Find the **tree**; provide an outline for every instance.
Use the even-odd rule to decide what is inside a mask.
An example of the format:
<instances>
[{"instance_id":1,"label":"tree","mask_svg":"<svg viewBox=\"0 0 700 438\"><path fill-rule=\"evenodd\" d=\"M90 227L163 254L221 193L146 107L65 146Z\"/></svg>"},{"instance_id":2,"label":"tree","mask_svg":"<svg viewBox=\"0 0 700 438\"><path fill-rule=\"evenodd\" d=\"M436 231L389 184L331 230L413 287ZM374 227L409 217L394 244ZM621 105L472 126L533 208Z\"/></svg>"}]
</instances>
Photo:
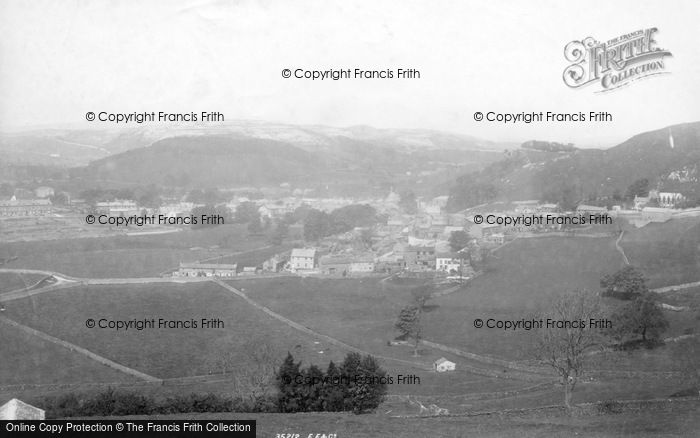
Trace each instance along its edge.
<instances>
[{"instance_id":1,"label":"tree","mask_svg":"<svg viewBox=\"0 0 700 438\"><path fill-rule=\"evenodd\" d=\"M646 177L635 181L628 187L626 193L625 197L630 200L635 198L635 196L642 197L648 196L649 192L649 181Z\"/></svg>"},{"instance_id":2,"label":"tree","mask_svg":"<svg viewBox=\"0 0 700 438\"><path fill-rule=\"evenodd\" d=\"M260 216L257 205L254 202L246 201L239 204L236 208L234 215L234 222L243 224L248 223L256 219L260 220Z\"/></svg>"},{"instance_id":3,"label":"tree","mask_svg":"<svg viewBox=\"0 0 700 438\"><path fill-rule=\"evenodd\" d=\"M359 368L359 372L353 385L350 386L349 394L352 410L355 414L359 414L371 411L377 408L382 402L387 392L387 381L386 372L381 368L377 359L369 355L365 355L361 360Z\"/></svg>"},{"instance_id":4,"label":"tree","mask_svg":"<svg viewBox=\"0 0 700 438\"><path fill-rule=\"evenodd\" d=\"M564 389L564 402L567 408L571 408L572 395L578 380L585 371L587 364L587 352L603 343L602 331L589 327L589 321L600 319L603 315L599 296L587 291L575 291L564 295L555 301L543 321L543 326L539 331L539 337L535 347L535 356L541 362L553 368L559 376ZM560 329L559 322L565 324Z\"/></svg>"},{"instance_id":5,"label":"tree","mask_svg":"<svg viewBox=\"0 0 700 438\"><path fill-rule=\"evenodd\" d=\"M278 390L278 411L283 413L290 412L299 412L305 409L302 384L298 383L298 379L301 374L300 368L301 364L294 361L293 357L289 351L287 356L280 367L276 377L276 382Z\"/></svg>"},{"instance_id":6,"label":"tree","mask_svg":"<svg viewBox=\"0 0 700 438\"><path fill-rule=\"evenodd\" d=\"M367 355L363 357L358 353L354 352L349 352L340 367L341 381L344 385L344 410L353 412L358 414L370 411L378 407L387 391L386 376L386 372L380 367L378 362L374 357Z\"/></svg>"},{"instance_id":7,"label":"tree","mask_svg":"<svg viewBox=\"0 0 700 438\"><path fill-rule=\"evenodd\" d=\"M333 222L340 228L340 232L346 231L358 227L369 227L375 225L378 220L377 213L374 207L366 204L353 204L333 210L330 214Z\"/></svg>"},{"instance_id":8,"label":"tree","mask_svg":"<svg viewBox=\"0 0 700 438\"><path fill-rule=\"evenodd\" d=\"M333 234L334 228L332 219L330 215L322 211L314 209L311 209L306 216L304 223L304 238L309 241L314 241Z\"/></svg>"},{"instance_id":9,"label":"tree","mask_svg":"<svg viewBox=\"0 0 700 438\"><path fill-rule=\"evenodd\" d=\"M605 291L605 295L611 296L616 298L628 300L642 295L649 291L646 284L646 280L640 270L632 266L627 266L613 274L604 276L600 281L600 285Z\"/></svg>"},{"instance_id":10,"label":"tree","mask_svg":"<svg viewBox=\"0 0 700 438\"><path fill-rule=\"evenodd\" d=\"M323 382L325 377L323 371L315 365L311 365L302 371L303 378L306 383L302 390L303 397L305 401L305 410L313 412L324 411L324 402L323 397L324 391Z\"/></svg>"},{"instance_id":11,"label":"tree","mask_svg":"<svg viewBox=\"0 0 700 438\"><path fill-rule=\"evenodd\" d=\"M343 411L344 407L345 394L343 386L344 383L341 379L341 371L332 360L328 366L326 373L326 378L323 385L321 396L323 400L323 411L336 412Z\"/></svg>"},{"instance_id":12,"label":"tree","mask_svg":"<svg viewBox=\"0 0 700 438\"><path fill-rule=\"evenodd\" d=\"M414 339L414 356L418 356L418 345L420 341L422 329L421 322L421 307L416 304L409 304L400 311L397 321L395 322L395 326L401 333L400 338L405 339Z\"/></svg>"},{"instance_id":13,"label":"tree","mask_svg":"<svg viewBox=\"0 0 700 438\"><path fill-rule=\"evenodd\" d=\"M650 342L653 343L657 341L662 333L668 328L669 324L662 311L653 299L650 294L646 293L633 301L623 306L613 314L613 320L615 323L613 335L618 339L622 341L627 340L631 337L641 335L642 340L645 344Z\"/></svg>"},{"instance_id":14,"label":"tree","mask_svg":"<svg viewBox=\"0 0 700 438\"><path fill-rule=\"evenodd\" d=\"M463 249L468 246L471 239L467 233L462 230L457 231L453 231L450 235L449 241L450 247L453 252L457 252Z\"/></svg>"}]
</instances>

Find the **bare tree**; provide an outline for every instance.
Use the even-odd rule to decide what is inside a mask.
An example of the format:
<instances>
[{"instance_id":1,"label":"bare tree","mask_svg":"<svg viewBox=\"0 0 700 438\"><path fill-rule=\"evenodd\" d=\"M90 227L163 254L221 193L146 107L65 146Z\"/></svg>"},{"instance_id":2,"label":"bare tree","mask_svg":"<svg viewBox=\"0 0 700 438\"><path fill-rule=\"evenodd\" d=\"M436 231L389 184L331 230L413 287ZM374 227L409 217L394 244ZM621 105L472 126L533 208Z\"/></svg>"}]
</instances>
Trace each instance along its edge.
<instances>
[{"instance_id":1,"label":"bare tree","mask_svg":"<svg viewBox=\"0 0 700 438\"><path fill-rule=\"evenodd\" d=\"M270 343L263 339L249 339L242 347L239 351L239 354L244 354L248 359L246 366L240 368L235 371L233 379L234 387L237 393L241 395L247 394L253 402L267 395L269 390L274 386L276 372L279 366L279 359Z\"/></svg>"},{"instance_id":2,"label":"bare tree","mask_svg":"<svg viewBox=\"0 0 700 438\"><path fill-rule=\"evenodd\" d=\"M250 338L242 345L237 345L231 337L218 339L214 344L216 352L211 358L208 364L211 370L230 376L236 394L242 396L248 396L252 402L266 395L271 387L274 386L275 373L279 365L279 359L267 338Z\"/></svg>"},{"instance_id":3,"label":"bare tree","mask_svg":"<svg viewBox=\"0 0 700 438\"><path fill-rule=\"evenodd\" d=\"M560 377L564 390L564 402L567 408L571 408L572 394L579 379L586 369L589 350L603 346L603 335L600 329L591 327L590 321L600 320L604 316L599 295L586 291L576 291L565 294L554 302L549 312L542 318L543 323L535 349L536 358L543 363L552 367Z\"/></svg>"}]
</instances>

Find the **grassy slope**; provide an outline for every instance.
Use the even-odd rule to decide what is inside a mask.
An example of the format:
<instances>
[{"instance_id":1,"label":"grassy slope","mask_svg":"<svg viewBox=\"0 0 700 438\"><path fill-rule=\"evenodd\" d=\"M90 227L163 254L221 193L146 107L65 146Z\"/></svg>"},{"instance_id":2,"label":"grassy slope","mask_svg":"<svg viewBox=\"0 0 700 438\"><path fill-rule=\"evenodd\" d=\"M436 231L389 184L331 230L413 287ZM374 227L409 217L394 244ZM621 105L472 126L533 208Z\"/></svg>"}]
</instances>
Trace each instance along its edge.
<instances>
[{"instance_id":1,"label":"grassy slope","mask_svg":"<svg viewBox=\"0 0 700 438\"><path fill-rule=\"evenodd\" d=\"M650 288L696 281L700 281L700 218L674 219L665 223L653 223L639 229L631 228L625 233L621 243L631 263L642 268L649 281Z\"/></svg>"},{"instance_id":2,"label":"grassy slope","mask_svg":"<svg viewBox=\"0 0 700 438\"><path fill-rule=\"evenodd\" d=\"M339 360L345 355L339 349L323 344L314 344L314 340L295 331L259 311L255 311L244 301L212 283L191 285L172 285L164 284L92 287L77 287L13 302L7 305L6 315L15 320L91 350L117 362L161 378L201 375L215 370L207 363L222 349L237 349L250 340L270 342L281 360L289 350L301 359L325 366L330 359ZM123 320L150 318L174 320L185 320L207 318L219 318L225 322L225 329L170 329L114 331L107 329L86 329L85 324L86 318ZM245 351L241 351L236 365L240 367L252 366Z\"/></svg>"},{"instance_id":3,"label":"grassy slope","mask_svg":"<svg viewBox=\"0 0 700 438\"><path fill-rule=\"evenodd\" d=\"M2 342L0 342L0 358L2 358L2 367L0 367L0 385L68 383L103 382L130 382L136 380L131 377L95 362L83 356L71 352L64 348L25 333L15 328L5 324L0 324L2 332Z\"/></svg>"},{"instance_id":4,"label":"grassy slope","mask_svg":"<svg viewBox=\"0 0 700 438\"><path fill-rule=\"evenodd\" d=\"M598 290L601 273L621 266L621 256L614 249L614 241L608 238L569 238L554 237L546 238L517 240L498 251L488 272L472 281L465 290L436 300L440 309L426 315L425 338L476 353L514 359L527 358L533 332L492 329L485 328L477 329L473 326L475 318L505 320L514 320L525 318L549 305L552 299L563 292L583 288Z\"/></svg>"}]
</instances>

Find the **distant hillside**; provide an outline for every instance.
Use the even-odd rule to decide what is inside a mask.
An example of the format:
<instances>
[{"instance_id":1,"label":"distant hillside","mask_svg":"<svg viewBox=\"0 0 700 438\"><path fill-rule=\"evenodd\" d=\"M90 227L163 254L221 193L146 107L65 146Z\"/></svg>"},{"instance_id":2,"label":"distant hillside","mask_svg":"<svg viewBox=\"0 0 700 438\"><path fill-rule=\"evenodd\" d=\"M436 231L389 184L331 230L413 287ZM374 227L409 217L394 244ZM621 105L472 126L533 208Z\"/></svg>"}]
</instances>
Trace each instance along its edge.
<instances>
[{"instance_id":1,"label":"distant hillside","mask_svg":"<svg viewBox=\"0 0 700 438\"><path fill-rule=\"evenodd\" d=\"M75 170L75 175L92 181L118 181L171 186L188 186L192 184L203 187L216 187L248 184L253 185L263 182L270 183L279 183L315 173L324 168L327 163L313 154L277 141L225 136L187 136L169 138L155 142L152 146L135 149L90 163L87 167Z\"/></svg>"},{"instance_id":2,"label":"distant hillside","mask_svg":"<svg viewBox=\"0 0 700 438\"><path fill-rule=\"evenodd\" d=\"M44 129L11 134L0 134L0 152L6 164L53 166L66 167L86 164L91 161L99 159L134 148L150 144L155 138L140 130L114 130L110 131L94 130L78 130Z\"/></svg>"},{"instance_id":3,"label":"distant hillside","mask_svg":"<svg viewBox=\"0 0 700 438\"><path fill-rule=\"evenodd\" d=\"M90 162L132 149L147 146L157 141L175 137L220 135L273 140L289 144L310 152L328 152L333 150L337 139L341 138L383 146L401 152L426 151L472 151L499 152L514 145L507 143L486 141L466 135L422 129L381 129L365 126L341 128L318 125L294 125L270 122L238 120L213 125L193 124L105 125L103 130L92 124L90 129L35 129L11 133L0 133L0 154L6 163L14 164L59 166L63 167L84 166Z\"/></svg>"},{"instance_id":4,"label":"distant hillside","mask_svg":"<svg viewBox=\"0 0 700 438\"><path fill-rule=\"evenodd\" d=\"M564 144L556 142L544 141L533 140L525 142L521 146L521 148L526 149L530 149L551 152L571 152L577 150L572 143Z\"/></svg>"},{"instance_id":5,"label":"distant hillside","mask_svg":"<svg viewBox=\"0 0 700 438\"><path fill-rule=\"evenodd\" d=\"M423 148L415 150L403 150L378 141L366 141L340 136L328 138L313 151L299 147L295 143L237 135L192 135L167 138L156 142L150 146L135 149L95 161L84 167L73 169L72 178L88 184L111 183L115 182L145 185L153 184L174 187L251 187L274 186L287 182L303 187L336 187L350 195L356 191L365 193L369 189L404 184L408 185L426 183L454 177L460 172L479 169L500 157L500 153L491 151L451 150L430 150Z\"/></svg>"},{"instance_id":6,"label":"distant hillside","mask_svg":"<svg viewBox=\"0 0 700 438\"><path fill-rule=\"evenodd\" d=\"M568 152L527 149L510 151L504 159L487 167L483 171L462 175L451 186L449 208L455 210L497 199L541 199L570 205L595 199L610 198L622 196L634 181L644 178L649 179L651 187L682 192L691 199L700 199L700 122L673 126L637 135L617 146L606 150L592 149L579 149Z\"/></svg>"}]
</instances>

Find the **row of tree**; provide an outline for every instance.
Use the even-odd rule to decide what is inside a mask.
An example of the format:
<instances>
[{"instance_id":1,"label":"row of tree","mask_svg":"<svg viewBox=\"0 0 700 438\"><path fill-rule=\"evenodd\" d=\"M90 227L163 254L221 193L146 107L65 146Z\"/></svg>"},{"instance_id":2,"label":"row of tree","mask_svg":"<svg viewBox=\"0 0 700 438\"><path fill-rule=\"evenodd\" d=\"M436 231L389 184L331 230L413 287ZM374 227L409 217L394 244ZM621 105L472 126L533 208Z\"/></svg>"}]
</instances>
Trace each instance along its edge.
<instances>
[{"instance_id":1,"label":"row of tree","mask_svg":"<svg viewBox=\"0 0 700 438\"><path fill-rule=\"evenodd\" d=\"M290 352L280 367L277 377L278 398L277 403L279 412L351 411L358 414L372 411L380 405L387 392L387 375L375 358L369 355L362 356L358 353L350 352L338 367L331 361L325 371L314 365L302 368L300 362L296 362Z\"/></svg>"}]
</instances>

